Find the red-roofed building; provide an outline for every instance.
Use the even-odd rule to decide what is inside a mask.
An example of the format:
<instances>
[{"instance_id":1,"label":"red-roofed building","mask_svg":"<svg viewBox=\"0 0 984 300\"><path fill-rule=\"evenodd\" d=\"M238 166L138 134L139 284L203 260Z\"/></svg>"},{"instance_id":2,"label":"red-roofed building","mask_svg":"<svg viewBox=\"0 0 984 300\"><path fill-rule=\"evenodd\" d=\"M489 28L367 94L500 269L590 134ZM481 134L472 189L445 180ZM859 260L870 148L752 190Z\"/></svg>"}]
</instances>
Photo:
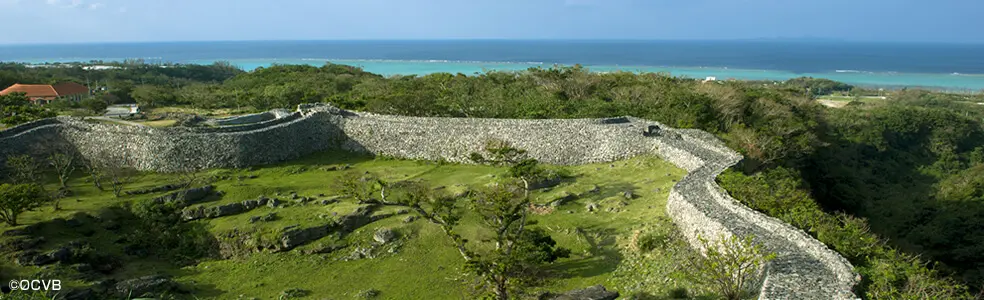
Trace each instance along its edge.
<instances>
[{"instance_id":1,"label":"red-roofed building","mask_svg":"<svg viewBox=\"0 0 984 300\"><path fill-rule=\"evenodd\" d=\"M40 105L48 104L57 99L64 99L72 101L79 101L89 94L89 89L85 86L72 82L64 82L53 85L23 84L15 84L1 91L0 95L16 93L25 93L28 98L34 103Z\"/></svg>"}]
</instances>

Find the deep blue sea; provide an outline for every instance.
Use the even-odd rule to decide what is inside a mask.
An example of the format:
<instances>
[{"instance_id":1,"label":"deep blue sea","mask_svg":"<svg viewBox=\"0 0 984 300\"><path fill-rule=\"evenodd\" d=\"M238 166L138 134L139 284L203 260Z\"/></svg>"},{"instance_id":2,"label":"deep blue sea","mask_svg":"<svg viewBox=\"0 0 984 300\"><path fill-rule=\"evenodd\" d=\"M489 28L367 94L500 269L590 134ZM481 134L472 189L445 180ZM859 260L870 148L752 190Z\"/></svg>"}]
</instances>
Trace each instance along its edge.
<instances>
[{"instance_id":1,"label":"deep blue sea","mask_svg":"<svg viewBox=\"0 0 984 300\"><path fill-rule=\"evenodd\" d=\"M274 64L306 64L319 65L330 62L360 66L368 71L387 75L443 72L473 74L491 70L522 70L530 67L581 64L594 71L668 72L672 75L696 78L781 80L802 76L826 78L869 87L892 87L909 86L932 87L953 90L984 90L984 44L867 43L823 41L524 41L515 40L444 40L440 41L261 41L23 45L0 46L0 60L33 63L101 60L110 61L139 58L149 62L204 63L227 61L247 70Z\"/></svg>"}]
</instances>

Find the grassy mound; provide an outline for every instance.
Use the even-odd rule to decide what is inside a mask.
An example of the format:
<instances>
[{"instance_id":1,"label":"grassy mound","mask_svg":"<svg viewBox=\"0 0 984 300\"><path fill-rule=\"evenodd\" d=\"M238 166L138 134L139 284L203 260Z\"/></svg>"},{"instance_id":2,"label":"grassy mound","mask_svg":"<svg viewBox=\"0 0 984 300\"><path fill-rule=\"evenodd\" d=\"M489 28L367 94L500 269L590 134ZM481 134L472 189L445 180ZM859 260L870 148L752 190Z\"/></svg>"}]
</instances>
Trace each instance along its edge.
<instances>
[{"instance_id":1,"label":"grassy mound","mask_svg":"<svg viewBox=\"0 0 984 300\"><path fill-rule=\"evenodd\" d=\"M238 297L267 299L288 296L328 297L338 299L366 297L413 299L443 299L476 298L476 278L463 270L462 259L439 227L390 207L373 212L373 216L393 215L369 222L343 234L331 234L284 251L255 251L211 256L207 258L186 260L174 255L136 255L126 245L135 233L122 234L133 224L115 208L147 202L168 192L114 197L111 191L100 192L82 175L71 182L72 196L62 199L56 212L51 206L21 215L22 224L39 224L31 237L43 236L45 240L35 247L39 252L52 251L72 241L87 241L87 249L116 260L119 266L99 276L85 276L73 265L21 266L13 262L14 253L9 251L2 264L4 273L15 278L41 276L67 279L69 287L89 286L107 278L121 280L156 274L169 274L185 293L174 297L229 299ZM671 278L678 258L670 248L658 246L674 233L672 226L665 218L664 206L671 186L686 173L655 157L644 156L622 161L562 168L571 176L558 186L534 191L533 220L563 247L572 250L572 255L551 264L544 282L525 291L531 295L545 291L562 291L601 284L627 295L641 293L665 295L674 289L691 288L687 283ZM506 173L506 168L365 157L348 153L328 152L277 165L244 169L215 169L193 175L199 179L205 178L223 194L210 196L200 204L210 208L264 197L279 199L287 205L274 208L265 205L237 214L182 223L188 235L213 236L215 244L230 243L225 237L247 233L259 240L275 241L285 230L318 226L352 213L360 205L338 193L334 182L346 172L372 172L389 181L419 180L452 193L483 185ZM137 175L126 190L134 191L187 180L188 175L146 173ZM458 231L467 239L479 241L492 235L483 230L476 215L467 213ZM381 245L372 238L380 227L396 232L394 240ZM6 244L14 237L0 237Z\"/></svg>"}]
</instances>

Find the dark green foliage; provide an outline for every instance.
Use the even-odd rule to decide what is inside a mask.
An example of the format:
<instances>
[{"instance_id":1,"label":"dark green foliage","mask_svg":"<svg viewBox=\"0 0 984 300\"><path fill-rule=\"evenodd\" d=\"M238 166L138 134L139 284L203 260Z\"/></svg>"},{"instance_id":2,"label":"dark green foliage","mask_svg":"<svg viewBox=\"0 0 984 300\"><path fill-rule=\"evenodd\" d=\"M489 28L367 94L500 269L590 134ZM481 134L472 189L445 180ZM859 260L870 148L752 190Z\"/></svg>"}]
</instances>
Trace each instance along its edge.
<instances>
[{"instance_id":1,"label":"dark green foliage","mask_svg":"<svg viewBox=\"0 0 984 300\"><path fill-rule=\"evenodd\" d=\"M847 84L827 79L807 77L792 78L784 82L784 86L806 92L812 95L826 95L835 92L848 92L855 88Z\"/></svg>"},{"instance_id":2,"label":"dark green foliage","mask_svg":"<svg viewBox=\"0 0 984 300\"><path fill-rule=\"evenodd\" d=\"M47 109L31 104L28 98L23 93L15 93L6 95L0 95L0 123L11 125L17 125L45 118L55 117L54 113Z\"/></svg>"},{"instance_id":3,"label":"dark green foliage","mask_svg":"<svg viewBox=\"0 0 984 300\"><path fill-rule=\"evenodd\" d=\"M734 171L727 171L719 177L720 184L737 199L741 199L751 207L801 228L807 229L810 234L842 254L852 262L862 276L861 295L874 299L889 298L910 299L927 297L938 299L963 298L969 297L965 288L952 280L943 278L935 271L926 267L926 263L911 255L903 254L879 241L879 237L868 231L865 220L845 215L826 214L802 187L802 183L797 173L781 167L750 176Z\"/></svg>"},{"instance_id":4,"label":"dark green foliage","mask_svg":"<svg viewBox=\"0 0 984 300\"><path fill-rule=\"evenodd\" d=\"M109 104L107 101L100 97L90 97L85 99L81 102L81 106L87 109L93 113L99 115L105 112Z\"/></svg>"},{"instance_id":5,"label":"dark green foliage","mask_svg":"<svg viewBox=\"0 0 984 300\"><path fill-rule=\"evenodd\" d=\"M185 223L180 220L181 205L177 202L158 203L151 201L140 201L127 208L134 218L132 226L126 235L129 245L126 250L128 254L143 257L154 257L165 258L179 265L194 262L203 258L217 257L217 241L201 223Z\"/></svg>"},{"instance_id":6,"label":"dark green foliage","mask_svg":"<svg viewBox=\"0 0 984 300\"><path fill-rule=\"evenodd\" d=\"M24 212L35 209L51 200L39 185L35 184L20 184L16 185L6 184L0 185L0 219L10 226L17 226L17 216Z\"/></svg>"}]
</instances>

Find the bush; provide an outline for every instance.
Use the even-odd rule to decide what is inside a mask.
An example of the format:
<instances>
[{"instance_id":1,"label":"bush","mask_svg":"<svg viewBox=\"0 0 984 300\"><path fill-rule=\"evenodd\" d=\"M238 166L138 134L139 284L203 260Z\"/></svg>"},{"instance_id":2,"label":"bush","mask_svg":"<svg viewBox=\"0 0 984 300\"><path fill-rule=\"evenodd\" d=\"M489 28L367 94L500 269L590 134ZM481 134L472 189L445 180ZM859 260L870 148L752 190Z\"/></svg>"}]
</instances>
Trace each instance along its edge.
<instances>
[{"instance_id":1,"label":"bush","mask_svg":"<svg viewBox=\"0 0 984 300\"><path fill-rule=\"evenodd\" d=\"M697 283L710 285L723 297L730 300L737 300L747 296L762 275L765 264L775 258L775 254L765 252L762 246L753 242L753 237L749 236L742 238L735 235L728 237L722 235L712 242L701 236L697 237L704 251L703 255L695 254L691 255L685 263L689 277Z\"/></svg>"},{"instance_id":2,"label":"bush","mask_svg":"<svg viewBox=\"0 0 984 300\"><path fill-rule=\"evenodd\" d=\"M954 299L970 297L966 287L928 267L926 263L914 256L903 254L885 244L875 235L869 232L866 220L842 214L831 214L823 211L802 188L802 183L794 172L780 167L749 176L730 169L717 178L719 182L734 198L753 208L803 229L850 260L863 279L859 287L862 297L873 299Z\"/></svg>"}]
</instances>

